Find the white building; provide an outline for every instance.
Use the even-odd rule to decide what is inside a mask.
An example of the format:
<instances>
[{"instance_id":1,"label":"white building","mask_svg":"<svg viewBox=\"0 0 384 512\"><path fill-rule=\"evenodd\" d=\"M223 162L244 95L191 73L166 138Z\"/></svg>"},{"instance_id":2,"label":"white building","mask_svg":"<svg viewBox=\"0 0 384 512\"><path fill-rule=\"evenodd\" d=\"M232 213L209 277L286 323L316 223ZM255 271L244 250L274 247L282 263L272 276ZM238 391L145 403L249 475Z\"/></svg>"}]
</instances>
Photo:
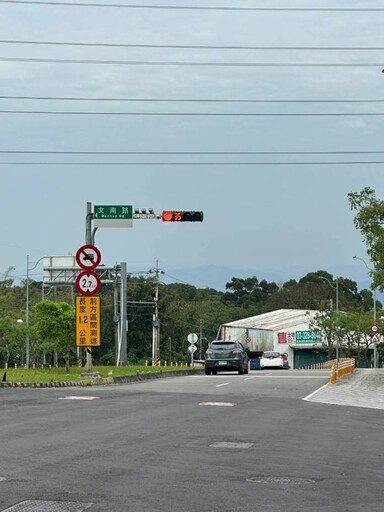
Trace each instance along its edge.
<instances>
[{"instance_id":1,"label":"white building","mask_svg":"<svg viewBox=\"0 0 384 512\"><path fill-rule=\"evenodd\" d=\"M314 318L320 311L313 310L281 309L275 311L239 320L221 325L219 331L219 339L238 340L248 347L251 353L259 356L263 351L272 350L287 354L290 368L298 368L326 360L326 355L323 349L321 331L312 330L310 325Z\"/></svg>"}]
</instances>

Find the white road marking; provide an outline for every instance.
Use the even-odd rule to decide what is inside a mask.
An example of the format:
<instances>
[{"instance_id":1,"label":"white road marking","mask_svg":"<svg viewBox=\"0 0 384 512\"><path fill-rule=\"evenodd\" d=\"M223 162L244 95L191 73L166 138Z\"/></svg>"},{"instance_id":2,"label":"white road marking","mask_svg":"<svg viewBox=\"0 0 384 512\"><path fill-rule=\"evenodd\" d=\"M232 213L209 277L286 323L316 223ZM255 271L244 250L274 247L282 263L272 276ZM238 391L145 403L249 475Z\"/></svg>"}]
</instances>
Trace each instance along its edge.
<instances>
[{"instance_id":1,"label":"white road marking","mask_svg":"<svg viewBox=\"0 0 384 512\"><path fill-rule=\"evenodd\" d=\"M215 406L228 407L232 407L237 405L237 403L218 402L202 402L198 404L200 405L209 406Z\"/></svg>"},{"instance_id":2,"label":"white road marking","mask_svg":"<svg viewBox=\"0 0 384 512\"><path fill-rule=\"evenodd\" d=\"M96 400L100 399L100 397L94 396L68 396L64 397L59 397L59 399L66 400Z\"/></svg>"},{"instance_id":3,"label":"white road marking","mask_svg":"<svg viewBox=\"0 0 384 512\"><path fill-rule=\"evenodd\" d=\"M224 383L216 385L216 387L220 387L225 386L230 384L230 382L225 382L227 383Z\"/></svg>"},{"instance_id":4,"label":"white road marking","mask_svg":"<svg viewBox=\"0 0 384 512\"><path fill-rule=\"evenodd\" d=\"M316 394L323 389L329 385L327 384L326 384L322 386L313 392L309 395L304 398L302 399L306 401L307 401Z\"/></svg>"},{"instance_id":5,"label":"white road marking","mask_svg":"<svg viewBox=\"0 0 384 512\"><path fill-rule=\"evenodd\" d=\"M215 448L232 448L243 449L247 449L253 446L254 443L238 442L216 442L212 444L211 443L210 447Z\"/></svg>"},{"instance_id":6,"label":"white road marking","mask_svg":"<svg viewBox=\"0 0 384 512\"><path fill-rule=\"evenodd\" d=\"M329 375L324 375L326 374L315 376L310 376L296 375L286 376L278 375L272 376L274 375L266 375L263 376L259 375L253 377L255 378L260 378L271 377L277 379L312 379L329 378Z\"/></svg>"}]
</instances>

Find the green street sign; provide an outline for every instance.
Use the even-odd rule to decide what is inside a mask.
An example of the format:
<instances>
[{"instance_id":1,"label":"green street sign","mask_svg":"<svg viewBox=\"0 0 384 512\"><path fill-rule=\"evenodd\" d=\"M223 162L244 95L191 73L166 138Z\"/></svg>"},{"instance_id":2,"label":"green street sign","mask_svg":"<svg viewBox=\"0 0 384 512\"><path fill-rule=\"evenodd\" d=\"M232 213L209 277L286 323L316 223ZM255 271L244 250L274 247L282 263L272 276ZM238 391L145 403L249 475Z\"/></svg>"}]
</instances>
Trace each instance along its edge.
<instances>
[{"instance_id":1,"label":"green street sign","mask_svg":"<svg viewBox=\"0 0 384 512\"><path fill-rule=\"evenodd\" d=\"M94 210L93 223L94 227L133 227L133 209L132 205L95 205Z\"/></svg>"},{"instance_id":2,"label":"green street sign","mask_svg":"<svg viewBox=\"0 0 384 512\"><path fill-rule=\"evenodd\" d=\"M311 330L307 330L303 331L296 331L296 342L297 344L304 343L318 343L322 341L322 335L321 331L315 330L317 331Z\"/></svg>"}]
</instances>

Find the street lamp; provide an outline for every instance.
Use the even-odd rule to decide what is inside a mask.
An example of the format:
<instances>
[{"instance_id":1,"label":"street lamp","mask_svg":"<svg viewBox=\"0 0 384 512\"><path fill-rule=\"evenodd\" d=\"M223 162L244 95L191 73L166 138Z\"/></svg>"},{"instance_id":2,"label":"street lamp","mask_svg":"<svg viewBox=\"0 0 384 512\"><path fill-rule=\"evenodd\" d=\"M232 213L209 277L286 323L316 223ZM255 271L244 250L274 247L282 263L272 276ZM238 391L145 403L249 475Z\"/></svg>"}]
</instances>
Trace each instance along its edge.
<instances>
[{"instance_id":1,"label":"street lamp","mask_svg":"<svg viewBox=\"0 0 384 512\"><path fill-rule=\"evenodd\" d=\"M376 323L376 287L374 287L373 290L373 325L377 324ZM365 260L361 257L353 256L353 259L357 259L363 262L366 267L371 275L374 270L374 268L369 267ZM374 368L378 367L377 366L377 345L375 341L374 343Z\"/></svg>"},{"instance_id":2,"label":"street lamp","mask_svg":"<svg viewBox=\"0 0 384 512\"><path fill-rule=\"evenodd\" d=\"M335 287L333 284L330 280L323 276L318 276L319 278L324 280L329 284L331 288L335 290L336 294L336 315L338 318L339 308L339 288L338 279L336 276L335 281ZM336 362L338 365L339 359L339 337L337 334L336 341Z\"/></svg>"},{"instance_id":3,"label":"street lamp","mask_svg":"<svg viewBox=\"0 0 384 512\"><path fill-rule=\"evenodd\" d=\"M329 284L331 288L335 290L336 294L336 313L340 312L339 311L339 290L338 279L336 276L335 281L335 287L333 284L330 280L323 276L318 276L319 278L324 280Z\"/></svg>"}]
</instances>

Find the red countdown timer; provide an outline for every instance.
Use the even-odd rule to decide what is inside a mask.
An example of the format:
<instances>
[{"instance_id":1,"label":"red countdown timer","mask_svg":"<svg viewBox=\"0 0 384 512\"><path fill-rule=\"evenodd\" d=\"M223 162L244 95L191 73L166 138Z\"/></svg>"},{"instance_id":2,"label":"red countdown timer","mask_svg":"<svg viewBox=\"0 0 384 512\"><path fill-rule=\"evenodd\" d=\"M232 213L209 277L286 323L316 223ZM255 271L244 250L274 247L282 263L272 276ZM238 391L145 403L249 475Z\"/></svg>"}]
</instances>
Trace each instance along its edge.
<instances>
[{"instance_id":1,"label":"red countdown timer","mask_svg":"<svg viewBox=\"0 0 384 512\"><path fill-rule=\"evenodd\" d=\"M165 222L172 222L176 221L181 222L182 220L182 215L180 211L163 211L162 214L162 220Z\"/></svg>"},{"instance_id":2,"label":"red countdown timer","mask_svg":"<svg viewBox=\"0 0 384 512\"><path fill-rule=\"evenodd\" d=\"M202 211L183 211L167 210L162 212L162 220L165 222L202 222L204 216Z\"/></svg>"}]
</instances>

